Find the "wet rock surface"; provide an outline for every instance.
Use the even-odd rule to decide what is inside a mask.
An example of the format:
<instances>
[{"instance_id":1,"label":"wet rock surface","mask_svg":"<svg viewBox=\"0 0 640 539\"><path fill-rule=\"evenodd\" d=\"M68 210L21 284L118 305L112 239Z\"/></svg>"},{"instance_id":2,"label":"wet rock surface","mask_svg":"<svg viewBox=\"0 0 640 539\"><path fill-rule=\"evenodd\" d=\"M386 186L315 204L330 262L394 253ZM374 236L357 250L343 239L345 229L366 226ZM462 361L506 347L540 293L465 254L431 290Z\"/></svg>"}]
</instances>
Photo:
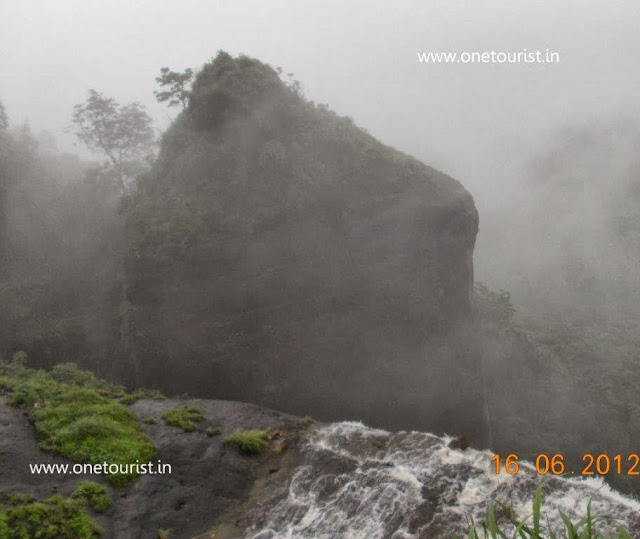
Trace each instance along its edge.
<instances>
[{"instance_id":1,"label":"wet rock surface","mask_svg":"<svg viewBox=\"0 0 640 539\"><path fill-rule=\"evenodd\" d=\"M105 530L105 537L119 539L157 538L159 529L171 530L171 539L187 539L201 534L208 539L210 531L218 519L238 506L247 499L257 479L278 468L283 455L294 451L296 438L307 429L299 418L244 403L194 399L186 400L138 401L129 408L142 418L154 418L155 424L140 424L158 450L158 460L171 465L171 473L141 476L123 489L112 488L102 476L74 475L31 475L29 468L30 463L72 463L65 459L44 453L38 448L33 427L20 410L8 406L3 400L0 404L0 493L22 492L45 498L55 493L69 495L79 481L89 479L106 485L114 503L104 514L92 516ZM223 437L236 429L253 429L278 430L278 441L286 440L288 447L278 453L269 449L263 454L252 456L242 455L235 447L223 445ZM165 424L161 416L169 409L184 405L193 406L201 411L205 419L198 423L193 433ZM211 426L218 427L223 431L220 436L207 436L206 429Z\"/></svg>"},{"instance_id":2,"label":"wet rock surface","mask_svg":"<svg viewBox=\"0 0 640 539\"><path fill-rule=\"evenodd\" d=\"M220 539L297 537L302 538L328 537L416 539L466 535L469 518L482 523L489 499L499 500L522 518L530 513L533 494L541 478L533 475L495 475L491 453L470 448L463 450L451 446L454 438L416 432L388 432L369 428L354 422L308 425L299 418L246 403L192 399L188 400L140 400L130 407L142 420L142 427L158 449L158 459L172 467L171 473L141 476L124 489L112 488L101 476L31 475L29 463L69 463L64 459L43 453L37 446L33 428L21 411L0 402L0 492L25 492L44 499L55 492L68 496L80 480L91 479L106 485L114 503L104 514L95 517L109 539L156 538L159 530L171 530L171 539L210 538ZM640 536L640 504L613 492L600 481L552 478L544 485L544 512L553 526L559 526L558 509L568 514L574 522L585 516L588 499L592 499L593 514L616 516L635 538ZM264 429L270 434L266 452L251 457L223 443L223 437L236 429ZM161 417L167 410L187 405L199 409L204 417L192 433L166 424ZM213 427L221 428L221 436L207 436L206 430ZM497 512L498 521L506 524L507 512Z\"/></svg>"}]
</instances>

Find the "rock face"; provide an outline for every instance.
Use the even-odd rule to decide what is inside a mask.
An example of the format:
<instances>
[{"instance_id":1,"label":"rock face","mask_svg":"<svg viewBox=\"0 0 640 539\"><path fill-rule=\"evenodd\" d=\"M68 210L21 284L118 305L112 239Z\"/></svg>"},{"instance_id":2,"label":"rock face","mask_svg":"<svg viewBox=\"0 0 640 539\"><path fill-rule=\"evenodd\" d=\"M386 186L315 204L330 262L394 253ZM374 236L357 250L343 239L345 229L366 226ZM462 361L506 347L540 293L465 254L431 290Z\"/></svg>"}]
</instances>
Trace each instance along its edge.
<instances>
[{"instance_id":1,"label":"rock face","mask_svg":"<svg viewBox=\"0 0 640 539\"><path fill-rule=\"evenodd\" d=\"M30 473L29 464L73 464L66 459L41 452L37 445L34 429L21 411L6 405L3 397L0 401L0 498L23 492L44 500L56 492L68 497L82 479L103 483L114 503L102 514L89 513L105 531L104 538L129 539L160 536L160 530L170 530L170 538L267 539L282 537L402 537L418 539L467 536L470 517L479 525L486 518L487 502L494 499L511 507L519 520L530 516L533 494L542 477L537 475L533 465L521 459L521 473L495 475L491 452L452 448L455 439L418 432L390 432L368 428L357 422L310 425L303 419L246 403L211 400L140 400L129 407L143 420L141 426L158 450L158 460L171 466L170 473L143 474L125 487L112 487L103 476L60 474L39 475ZM600 479L581 480L553 477L544 485L543 526L551 526L558 535L562 527L559 510L565 512L574 523L586 515L589 499L594 516L613 516L613 520L599 519L595 531L604 535L622 524L634 538L640 535L640 504L609 489ZM249 456L224 443L224 437L236 429L265 429L271 439L264 453ZM197 408L204 416L191 433L166 424L161 417L167 410L187 405ZM497 512L496 517L503 531L509 530L505 512ZM206 430L214 425L220 428L221 436L207 436Z\"/></svg>"},{"instance_id":2,"label":"rock face","mask_svg":"<svg viewBox=\"0 0 640 539\"><path fill-rule=\"evenodd\" d=\"M223 517L232 518L248 499L255 483L266 475L277 475L275 470L285 469L286 460L299 454L296 448L299 436L308 429L299 418L240 402L192 400L186 401L138 401L130 408L142 418L156 420L153 424L143 423L142 427L158 451L158 461L171 466L170 472L142 475L124 488L113 487L100 475L31 474L29 464L74 464L65 458L45 453L39 449L33 427L21 411L6 405L4 397L0 399L0 499L15 493L27 493L39 499L45 499L57 493L68 497L81 480L99 481L107 490L113 502L107 512L91 515L104 530L104 538L131 539L159 536L158 530L171 530L170 537L180 539L189 539L195 536L209 538L211 527ZM275 442L261 455L244 456L234 447L223 444L223 437L236 429L263 429L280 431L287 450L284 454L274 451ZM198 407L205 419L197 424L195 432L186 432L164 423L162 416L167 410L184 405ZM220 436L207 436L205 432L208 425L215 425L223 431Z\"/></svg>"},{"instance_id":3,"label":"rock face","mask_svg":"<svg viewBox=\"0 0 640 539\"><path fill-rule=\"evenodd\" d=\"M481 435L479 365L473 350L470 325L470 293L472 282L472 255L479 219L471 195L455 180L380 143L348 120L303 99L295 89L284 84L273 69L253 59L220 54L197 77L189 106L165 135L157 165L126 206L130 243L122 321L123 347L136 358L136 373L146 386L207 397L240 399L326 419L359 418L376 425L463 432L477 441Z\"/></svg>"}]
</instances>

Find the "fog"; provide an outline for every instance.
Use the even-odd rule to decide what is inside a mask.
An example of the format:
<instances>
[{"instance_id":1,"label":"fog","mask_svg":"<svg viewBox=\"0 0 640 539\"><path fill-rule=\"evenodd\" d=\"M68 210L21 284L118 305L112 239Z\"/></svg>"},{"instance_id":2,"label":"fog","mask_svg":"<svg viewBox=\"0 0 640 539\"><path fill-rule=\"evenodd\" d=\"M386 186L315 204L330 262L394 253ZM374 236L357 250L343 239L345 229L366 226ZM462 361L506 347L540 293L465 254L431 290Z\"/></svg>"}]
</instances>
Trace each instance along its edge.
<instances>
[{"instance_id":1,"label":"fog","mask_svg":"<svg viewBox=\"0 0 640 539\"><path fill-rule=\"evenodd\" d=\"M260 59L300 82L303 96L350 118L374 137L459 180L473 196L481 221L474 253L474 280L510 293L517 315L512 326L507 295L489 294L483 299L508 313L495 316L509 327L490 327L476 348L487 355L484 408L493 408L493 442L506 450L572 450L623 439L611 452L634 448L638 405L630 400L634 387L618 388L628 373L636 372L640 263L640 227L638 177L640 173L640 71L638 67L640 4L627 1L486 0L472 3L461 0L374 2L319 1L171 2L151 0L137 2L57 1L0 2L0 97L15 133L26 124L48 154L15 169L25 171L17 190L25 207L60 203L68 219L60 226L70 250L98 240L78 261L57 249L54 217L35 223L20 205L6 212L14 245L34 235L41 239L25 247L25 258L11 270L14 276L37 264L37 254L50 249L60 271L69 276L60 290L68 296L69 312L81 309L90 343L63 348L70 356L94 353L86 363L104 376L123 376L105 365L109 353L127 357L129 300L144 287L121 287L120 255L125 241L115 195L66 186L65 169L79 178L89 167L86 161L102 159L78 145L68 130L73 109L93 88L122 103L137 101L145 106L160 136L181 112L157 102L153 94L161 67L198 70L221 50ZM556 52L559 63L480 64L419 62L419 52L517 52L526 49ZM421 333L398 317L393 331L367 343L383 369L388 367L385 353L422 351ZM262 353L270 317L258 311L271 279L262 275L243 293L257 305L254 319L240 321L259 336L246 347ZM319 209L318 229L302 229L291 244L330 243L345 221L342 213ZM335 260L337 269L330 277L350 295L357 287L343 281L339 265L352 255L343 239L318 257ZM179 270L197 282L187 295L178 285L172 289L176 304L206 302L199 285L206 279L186 265ZM328 319L322 322L344 340L344 349L357 348L342 331L361 314L348 301L344 320ZM269 242L254 242L252 256L263 262L281 247L276 233ZM215 155L219 148L209 140L182 158L185 169L193 161ZM192 206L180 200L164 209L189 229ZM582 374L602 381L601 370L611 369L617 376L581 396ZM97 275L96 297L116 319L106 319L90 300L94 271ZM402 366L388 394L413 375L413 359ZM407 253L425 238L410 235L414 222L406 218ZM185 341L204 332L195 316L184 332ZM297 389L276 389L273 373L256 369L275 393ZM60 284L53 275L37 276L42 289ZM160 322L170 327L173 319L149 316L161 338ZM88 212L102 198L104 211L82 217L79 205ZM366 410L375 392L366 387L359 404ZM255 204L280 194L275 191L246 199ZM416 386L407 401L407 409L423 398ZM305 271L322 273L310 254ZM597 409L600 395L612 399L610 408ZM53 149L78 155L82 161L57 155ZM96 229L73 230L75 219ZM518 394L518 384L526 379L528 394ZM171 172L163 176L158 165L154 173L170 184ZM48 187L42 190L30 179L43 178ZM41 175L32 167L64 171ZM288 364L275 351L274 365ZM229 214L239 193L230 193ZM350 391L351 380L342 379L344 393ZM324 351L324 334L313 341ZM16 328L28 315L12 317ZM49 189L58 179L65 190ZM267 158L284 154L277 146ZM590 361L588 369L578 361L585 356ZM598 432L597 421L611 427ZM218 287L242 287L231 281ZM543 418L532 418L537 405ZM387 279L393 270L379 270ZM247 261L247 276L255 269ZM515 431L527 433L518 441Z\"/></svg>"},{"instance_id":2,"label":"fog","mask_svg":"<svg viewBox=\"0 0 640 539\"><path fill-rule=\"evenodd\" d=\"M636 68L640 37L637 32L640 6L623 0L603 4L595 1L488 1L374 2L187 2L179 8L167 1L145 1L132 4L62 0L58 2L2 2L0 24L0 89L12 123L29 122L34 132L48 130L60 139L61 149L72 149L73 140L63 134L73 105L82 101L91 87L122 102L137 101L145 103L161 130L167 126L172 113L156 103L152 93L160 66L169 65L174 69L199 68L221 48L233 54L242 52L294 73L309 99L329 104L339 113L348 115L382 141L414 155L461 180L471 190L481 210L509 203L503 186L515 183L523 157L528 157L531 146L563 126L587 119L597 121L636 110L640 76ZM544 65L530 64L420 64L416 58L419 51L519 51L525 48L558 51L561 63Z\"/></svg>"}]
</instances>

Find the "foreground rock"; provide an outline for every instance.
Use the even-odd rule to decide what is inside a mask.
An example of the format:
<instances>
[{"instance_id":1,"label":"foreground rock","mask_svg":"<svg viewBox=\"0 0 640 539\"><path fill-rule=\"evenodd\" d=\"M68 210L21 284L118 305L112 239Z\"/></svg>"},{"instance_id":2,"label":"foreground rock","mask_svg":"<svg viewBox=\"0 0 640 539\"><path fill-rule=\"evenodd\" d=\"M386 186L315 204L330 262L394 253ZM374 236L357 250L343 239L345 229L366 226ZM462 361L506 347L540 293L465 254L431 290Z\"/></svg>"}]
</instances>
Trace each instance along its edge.
<instances>
[{"instance_id":1,"label":"foreground rock","mask_svg":"<svg viewBox=\"0 0 640 539\"><path fill-rule=\"evenodd\" d=\"M208 539L213 526L222 516L235 510L247 499L256 481L278 467L284 455L284 443L289 453L294 454L300 433L307 429L301 419L245 403L197 400L170 400L156 401L144 400L130 406L142 418L154 418L155 424L141 424L158 450L158 460L171 465L171 474L142 475L124 489L113 488L102 476L72 475L32 475L28 464L47 463L71 463L67 460L44 453L38 447L32 426L20 410L0 403L0 493L29 493L41 499L56 493L68 496L80 481L88 479L102 483L111 494L113 505L104 514L91 516L105 529L105 537L120 539L157 538L159 530L171 530L170 539L185 539L198 536ZM278 430L278 437L264 454L244 457L235 447L223 445L222 438L236 429L253 429ZM193 406L201 411L205 419L198 423L195 432L187 432L164 423L162 416L169 409L186 405ZM222 430L221 436L207 436L206 429L214 425Z\"/></svg>"},{"instance_id":2,"label":"foreground rock","mask_svg":"<svg viewBox=\"0 0 640 539\"><path fill-rule=\"evenodd\" d=\"M114 504L102 515L92 515L105 530L105 537L119 539L153 538L170 529L170 539L304 538L331 537L414 539L466 536L470 517L478 523L485 519L488 500L497 499L512 509L514 515L524 519L531 511L532 495L541 478L534 474L496 475L490 452L464 449L461 440L415 432L392 433L353 423L309 425L299 418L240 402L193 400L138 401L130 407L143 419L143 428L158 449L158 459L172 468L170 474L143 475L123 489L112 488L101 476L51 475L31 475L28 464L69 462L43 453L36 444L33 428L19 410L0 403L0 494L24 492L43 499L54 493L69 495L81 479L91 479L106 485ZM574 523L586 515L586 505L591 498L593 514L620 519L598 523L600 532L623 524L635 538L640 536L640 504L618 495L598 481L553 479L544 488L544 521L557 531L562 524L557 510L566 512ZM236 429L264 429L270 432L270 442L265 453L250 456L222 443L222 437ZM199 409L204 417L191 433L165 424L161 416L168 410L187 405ZM207 436L206 430L214 425L221 429L223 436ZM504 512L498 515L499 523L506 525Z\"/></svg>"}]
</instances>

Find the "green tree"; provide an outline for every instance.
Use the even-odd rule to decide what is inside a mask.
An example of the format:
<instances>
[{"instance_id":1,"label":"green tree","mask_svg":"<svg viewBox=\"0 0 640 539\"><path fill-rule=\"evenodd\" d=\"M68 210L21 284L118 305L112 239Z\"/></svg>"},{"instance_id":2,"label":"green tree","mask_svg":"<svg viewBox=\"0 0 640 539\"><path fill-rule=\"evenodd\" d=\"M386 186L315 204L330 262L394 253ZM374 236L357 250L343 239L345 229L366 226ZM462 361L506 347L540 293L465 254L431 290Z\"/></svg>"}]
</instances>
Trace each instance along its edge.
<instances>
[{"instance_id":1,"label":"green tree","mask_svg":"<svg viewBox=\"0 0 640 539\"><path fill-rule=\"evenodd\" d=\"M163 102L168 101L168 107L177 106L181 104L184 110L188 106L188 102L190 95L190 85L194 76L193 69L187 68L183 73L171 71L167 66L160 69L161 75L154 80L163 88L168 87L168 90L159 91L155 91L154 94L159 102Z\"/></svg>"},{"instance_id":2,"label":"green tree","mask_svg":"<svg viewBox=\"0 0 640 539\"><path fill-rule=\"evenodd\" d=\"M136 102L120 106L115 100L91 89L86 103L75 105L72 119L73 125L71 129L74 135L91 150L101 152L108 158L105 167L123 189L128 181L141 171L144 160L150 157L155 140L150 118L142 105Z\"/></svg>"}]
</instances>

